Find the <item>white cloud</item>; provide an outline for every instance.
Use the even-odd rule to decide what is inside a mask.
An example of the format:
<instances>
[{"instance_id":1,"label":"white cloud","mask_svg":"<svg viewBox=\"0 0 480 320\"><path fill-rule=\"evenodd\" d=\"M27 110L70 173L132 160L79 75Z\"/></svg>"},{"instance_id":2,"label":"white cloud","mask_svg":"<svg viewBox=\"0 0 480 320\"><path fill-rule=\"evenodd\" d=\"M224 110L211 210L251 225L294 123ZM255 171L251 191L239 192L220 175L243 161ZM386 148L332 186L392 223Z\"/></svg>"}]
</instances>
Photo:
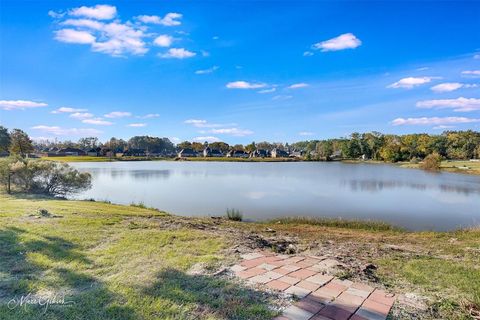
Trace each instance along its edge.
<instances>
[{"instance_id":1,"label":"white cloud","mask_svg":"<svg viewBox=\"0 0 480 320\"><path fill-rule=\"evenodd\" d=\"M136 118L145 119L156 118L160 117L160 115L156 113L154 114L147 114L143 116L139 116Z\"/></svg>"},{"instance_id":2,"label":"white cloud","mask_svg":"<svg viewBox=\"0 0 480 320\"><path fill-rule=\"evenodd\" d=\"M176 26L181 25L181 21L177 21L182 18L182 14L176 13L168 13L163 17L165 18L160 18L159 16L153 15L141 15L136 17L138 20L144 23L149 24L161 24L165 26Z\"/></svg>"},{"instance_id":3,"label":"white cloud","mask_svg":"<svg viewBox=\"0 0 480 320\"><path fill-rule=\"evenodd\" d=\"M230 82L226 84L226 87L230 89L254 89L263 88L267 86L265 83L252 83L244 81L233 81L235 82Z\"/></svg>"},{"instance_id":4,"label":"white cloud","mask_svg":"<svg viewBox=\"0 0 480 320\"><path fill-rule=\"evenodd\" d=\"M212 67L207 69L199 70L195 71L195 74L208 74L212 73L220 68L218 66L214 66Z\"/></svg>"},{"instance_id":5,"label":"white cloud","mask_svg":"<svg viewBox=\"0 0 480 320\"><path fill-rule=\"evenodd\" d=\"M63 29L55 31L55 39L62 42L68 43L87 44L91 44L95 43L96 39L92 34L86 31L80 31L72 29Z\"/></svg>"},{"instance_id":6,"label":"white cloud","mask_svg":"<svg viewBox=\"0 0 480 320\"><path fill-rule=\"evenodd\" d=\"M276 91L276 88L274 87L269 89L264 89L257 92L261 94L272 93Z\"/></svg>"},{"instance_id":7,"label":"white cloud","mask_svg":"<svg viewBox=\"0 0 480 320\"><path fill-rule=\"evenodd\" d=\"M146 36L142 29L130 25L117 22L113 22L108 24L105 24L101 31L102 36L106 40L102 42L94 42L92 45L92 51L109 54L116 57L122 56L127 53L135 55L142 55L149 51L146 47L146 43L142 40Z\"/></svg>"},{"instance_id":8,"label":"white cloud","mask_svg":"<svg viewBox=\"0 0 480 320\"><path fill-rule=\"evenodd\" d=\"M93 7L88 7L84 6L70 10L68 14L75 16L82 16L100 20L109 20L114 18L117 14L117 10L115 6L105 5L97 5Z\"/></svg>"},{"instance_id":9,"label":"white cloud","mask_svg":"<svg viewBox=\"0 0 480 320\"><path fill-rule=\"evenodd\" d=\"M108 126L113 124L112 122L104 120L101 118L96 118L92 119L85 119L81 121L84 123L96 125Z\"/></svg>"},{"instance_id":10,"label":"white cloud","mask_svg":"<svg viewBox=\"0 0 480 320\"><path fill-rule=\"evenodd\" d=\"M115 118L130 117L132 114L129 112L118 111L114 111L104 115L107 118Z\"/></svg>"},{"instance_id":11,"label":"white cloud","mask_svg":"<svg viewBox=\"0 0 480 320\"><path fill-rule=\"evenodd\" d=\"M456 90L463 87L463 85L462 83L454 82L452 83L442 83L431 87L431 90L438 93L455 91Z\"/></svg>"},{"instance_id":12,"label":"white cloud","mask_svg":"<svg viewBox=\"0 0 480 320\"><path fill-rule=\"evenodd\" d=\"M181 139L177 137L170 137L169 140L173 143L180 143L181 141Z\"/></svg>"},{"instance_id":13,"label":"white cloud","mask_svg":"<svg viewBox=\"0 0 480 320\"><path fill-rule=\"evenodd\" d=\"M71 114L70 113L70 117L77 119L83 119L92 118L94 115L91 113L85 112L87 113L80 112L76 112Z\"/></svg>"},{"instance_id":14,"label":"white cloud","mask_svg":"<svg viewBox=\"0 0 480 320\"><path fill-rule=\"evenodd\" d=\"M309 51L305 51L303 54L303 56L312 56L315 54L313 52Z\"/></svg>"},{"instance_id":15,"label":"white cloud","mask_svg":"<svg viewBox=\"0 0 480 320\"><path fill-rule=\"evenodd\" d=\"M352 49L356 48L362 44L362 43L356 36L351 33L346 33L334 38L314 44L313 47L316 49L321 49L322 52L331 51L335 51L347 49Z\"/></svg>"},{"instance_id":16,"label":"white cloud","mask_svg":"<svg viewBox=\"0 0 480 320\"><path fill-rule=\"evenodd\" d=\"M49 105L41 102L37 102L25 100L0 100L0 108L4 110L11 110L20 109L22 110L30 108L45 107Z\"/></svg>"},{"instance_id":17,"label":"white cloud","mask_svg":"<svg viewBox=\"0 0 480 320\"><path fill-rule=\"evenodd\" d=\"M103 132L96 129L86 128L64 128L56 126L37 125L39 126L36 126L32 127L32 129L41 131L56 135L70 135L91 136L95 136L100 134Z\"/></svg>"},{"instance_id":18,"label":"white cloud","mask_svg":"<svg viewBox=\"0 0 480 320\"><path fill-rule=\"evenodd\" d=\"M194 125L192 126L199 127L205 127L203 126L207 124L207 122L206 120L194 119L187 119L189 120L185 120L184 123Z\"/></svg>"},{"instance_id":19,"label":"white cloud","mask_svg":"<svg viewBox=\"0 0 480 320\"><path fill-rule=\"evenodd\" d=\"M476 119L463 117L430 117L432 118L424 117L419 118L398 118L392 121L393 126L406 125L446 125L450 124L469 123L480 122L480 119Z\"/></svg>"},{"instance_id":20,"label":"white cloud","mask_svg":"<svg viewBox=\"0 0 480 320\"><path fill-rule=\"evenodd\" d=\"M416 86L422 85L430 82L434 79L438 78L436 77L408 77L406 78L400 79L400 80L387 86L387 88L405 88L410 89Z\"/></svg>"},{"instance_id":21,"label":"white cloud","mask_svg":"<svg viewBox=\"0 0 480 320\"><path fill-rule=\"evenodd\" d=\"M53 18L57 19L61 18L65 16L65 13L61 12L57 12L53 10L50 10L48 13L49 16Z\"/></svg>"},{"instance_id":22,"label":"white cloud","mask_svg":"<svg viewBox=\"0 0 480 320\"><path fill-rule=\"evenodd\" d=\"M67 107L61 107L51 112L52 113L56 114L59 113L69 113L84 112L88 110L86 109L75 108Z\"/></svg>"},{"instance_id":23,"label":"white cloud","mask_svg":"<svg viewBox=\"0 0 480 320\"><path fill-rule=\"evenodd\" d=\"M480 59L480 54L475 54L473 58L476 59Z\"/></svg>"},{"instance_id":24,"label":"white cloud","mask_svg":"<svg viewBox=\"0 0 480 320\"><path fill-rule=\"evenodd\" d=\"M313 132L303 131L298 133L300 136L311 136L315 134Z\"/></svg>"},{"instance_id":25,"label":"white cloud","mask_svg":"<svg viewBox=\"0 0 480 320\"><path fill-rule=\"evenodd\" d=\"M209 131L210 133L217 134L224 134L241 137L253 134L254 132L250 130L241 129L237 128L223 128L219 129L213 129Z\"/></svg>"},{"instance_id":26,"label":"white cloud","mask_svg":"<svg viewBox=\"0 0 480 320\"><path fill-rule=\"evenodd\" d=\"M128 124L127 127L145 127L148 125L145 123L130 123L132 124Z\"/></svg>"},{"instance_id":27,"label":"white cloud","mask_svg":"<svg viewBox=\"0 0 480 320\"><path fill-rule=\"evenodd\" d=\"M176 13L168 13L163 17L165 18L161 19L160 24L164 25L165 26L177 26L181 24L180 20L179 22L178 20L182 18L182 14Z\"/></svg>"},{"instance_id":28,"label":"white cloud","mask_svg":"<svg viewBox=\"0 0 480 320\"><path fill-rule=\"evenodd\" d=\"M429 109L433 108L440 109L452 109L457 112L467 112L480 110L480 99L460 97L455 99L444 99L426 100L417 102L416 106L420 108L425 108Z\"/></svg>"},{"instance_id":29,"label":"white cloud","mask_svg":"<svg viewBox=\"0 0 480 320\"><path fill-rule=\"evenodd\" d=\"M68 19L62 22L61 21L61 25L65 25L79 27L83 27L96 30L100 30L104 27L103 23L98 21L87 19Z\"/></svg>"},{"instance_id":30,"label":"white cloud","mask_svg":"<svg viewBox=\"0 0 480 320\"><path fill-rule=\"evenodd\" d=\"M288 89L295 89L302 88L310 86L309 85L305 83L295 83L297 84L293 84L288 87Z\"/></svg>"},{"instance_id":31,"label":"white cloud","mask_svg":"<svg viewBox=\"0 0 480 320\"><path fill-rule=\"evenodd\" d=\"M463 76L476 78L479 77L480 77L480 70L465 70L467 71L462 71L461 73Z\"/></svg>"},{"instance_id":32,"label":"white cloud","mask_svg":"<svg viewBox=\"0 0 480 320\"><path fill-rule=\"evenodd\" d=\"M158 54L159 57L164 58L171 58L182 59L194 57L197 54L194 52L192 52L183 48L170 48L167 53L162 54Z\"/></svg>"},{"instance_id":33,"label":"white cloud","mask_svg":"<svg viewBox=\"0 0 480 320\"><path fill-rule=\"evenodd\" d=\"M117 57L123 56L127 54L138 55L144 55L148 50L147 45L143 39L149 35L144 33L146 27L133 24L129 22L123 23L118 19L107 23L91 19L100 19L99 16L107 17L106 12L107 7L116 12L113 16L117 15L115 7L109 6L96 6L94 7L83 7L71 10L76 16L85 16L90 19L83 18L75 19L68 19L64 21L56 21L60 26L70 26L73 28L63 28L54 32L56 40L68 43L89 44L92 51L108 54ZM88 13L90 9L94 10L92 14Z\"/></svg>"},{"instance_id":34,"label":"white cloud","mask_svg":"<svg viewBox=\"0 0 480 320\"><path fill-rule=\"evenodd\" d=\"M208 128L221 127L229 125L230 124L214 124L210 123L206 120L196 119L189 119L185 121L184 122L184 123L193 125L194 126L198 128Z\"/></svg>"},{"instance_id":35,"label":"white cloud","mask_svg":"<svg viewBox=\"0 0 480 320\"><path fill-rule=\"evenodd\" d=\"M273 97L272 96L272 100L277 101L282 101L291 99L294 97L291 95L277 95Z\"/></svg>"},{"instance_id":36,"label":"white cloud","mask_svg":"<svg viewBox=\"0 0 480 320\"><path fill-rule=\"evenodd\" d=\"M154 43L156 45L162 47L170 47L173 41L173 37L164 34L155 38Z\"/></svg>"},{"instance_id":37,"label":"white cloud","mask_svg":"<svg viewBox=\"0 0 480 320\"><path fill-rule=\"evenodd\" d=\"M193 140L198 142L202 142L206 141L210 143L215 142L217 142L222 141L218 138L213 136L201 136L193 138Z\"/></svg>"},{"instance_id":38,"label":"white cloud","mask_svg":"<svg viewBox=\"0 0 480 320\"><path fill-rule=\"evenodd\" d=\"M436 130L444 129L448 129L455 128L455 126L449 125L441 125L433 127L433 129L438 129Z\"/></svg>"}]
</instances>

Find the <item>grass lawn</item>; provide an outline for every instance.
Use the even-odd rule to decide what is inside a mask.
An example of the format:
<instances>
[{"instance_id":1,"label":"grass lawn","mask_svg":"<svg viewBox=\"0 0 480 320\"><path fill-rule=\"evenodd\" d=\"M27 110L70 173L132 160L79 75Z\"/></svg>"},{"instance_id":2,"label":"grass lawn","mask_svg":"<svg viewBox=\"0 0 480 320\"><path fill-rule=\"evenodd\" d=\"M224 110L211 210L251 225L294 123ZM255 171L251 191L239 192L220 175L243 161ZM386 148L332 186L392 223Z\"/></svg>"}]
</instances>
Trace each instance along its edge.
<instances>
[{"instance_id":1,"label":"grass lawn","mask_svg":"<svg viewBox=\"0 0 480 320\"><path fill-rule=\"evenodd\" d=\"M264 245L282 239L289 239L300 252L331 256L343 262L347 267L340 276L370 283L377 287L384 287L399 294L415 293L424 306L413 311L399 301L394 307L393 314L403 318L440 319L469 319L480 306L480 229L463 230L454 232L407 232L383 223L324 219L284 219L261 223L248 223L206 218L187 218L168 215L160 211L139 206L122 206L100 202L57 200L0 194L0 319L54 319L269 319L277 313L267 306L276 304L274 296L255 291L228 277L215 276L214 271L238 258L234 248L251 243ZM29 293L34 297L64 296L69 305L51 305L47 308L30 305L14 308L7 302ZM377 267L373 274L365 274L362 267L370 262ZM40 208L48 210L51 216L42 216L37 213ZM204 272L192 272L200 267Z\"/></svg>"},{"instance_id":2,"label":"grass lawn","mask_svg":"<svg viewBox=\"0 0 480 320\"><path fill-rule=\"evenodd\" d=\"M209 232L182 227L162 228L162 220L170 218L162 212L131 206L121 206L98 202L36 199L0 195L0 319L39 319L39 314L45 319L195 319L201 318L210 319L234 318L239 319L270 319L275 313L267 309L267 299L261 295L230 281L207 276L188 273L189 268L200 263L207 268L214 268L223 258L222 250L226 247L225 239ZM9 301L29 293L37 297L65 295L65 300L73 303L68 305L52 305L45 311L40 307L31 306L10 308ZM41 217L35 213L40 208L48 209L52 217Z\"/></svg>"}]
</instances>

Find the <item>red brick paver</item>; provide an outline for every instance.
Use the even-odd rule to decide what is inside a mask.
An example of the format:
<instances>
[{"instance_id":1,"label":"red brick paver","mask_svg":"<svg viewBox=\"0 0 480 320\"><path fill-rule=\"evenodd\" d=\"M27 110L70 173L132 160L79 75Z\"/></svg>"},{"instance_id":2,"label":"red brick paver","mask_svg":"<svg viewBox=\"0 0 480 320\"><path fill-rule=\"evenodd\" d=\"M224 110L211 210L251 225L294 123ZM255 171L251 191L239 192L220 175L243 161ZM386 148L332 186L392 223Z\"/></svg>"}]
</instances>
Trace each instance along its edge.
<instances>
[{"instance_id":1,"label":"red brick paver","mask_svg":"<svg viewBox=\"0 0 480 320\"><path fill-rule=\"evenodd\" d=\"M230 268L239 277L262 288L266 288L291 294L300 299L291 306L285 309L283 315L274 319L285 320L295 320L299 319L312 320L377 320L386 319L395 300L395 296L382 290L376 289L366 284L339 279L323 274L325 267L339 265L338 261L327 257L278 255L271 252L254 252L242 255L243 261Z\"/></svg>"}]
</instances>

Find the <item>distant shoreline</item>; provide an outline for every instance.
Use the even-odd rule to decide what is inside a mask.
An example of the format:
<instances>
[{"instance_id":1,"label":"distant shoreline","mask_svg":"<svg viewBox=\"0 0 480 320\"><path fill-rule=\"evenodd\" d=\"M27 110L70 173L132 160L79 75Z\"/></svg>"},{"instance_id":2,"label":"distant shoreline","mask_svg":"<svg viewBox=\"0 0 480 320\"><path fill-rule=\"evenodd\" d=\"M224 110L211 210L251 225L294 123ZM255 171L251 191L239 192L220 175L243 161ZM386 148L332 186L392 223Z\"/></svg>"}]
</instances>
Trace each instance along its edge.
<instances>
[{"instance_id":1,"label":"distant shoreline","mask_svg":"<svg viewBox=\"0 0 480 320\"><path fill-rule=\"evenodd\" d=\"M40 159L45 160L65 162L106 162L139 161L163 161L208 162L244 162L248 163L259 162L319 162L316 160L306 160L298 158L241 158L219 157L196 157L177 159L173 158L129 157L115 158L83 156L67 156L63 157L43 157ZM480 161L452 160L442 161L440 169L441 172L446 172L467 174L474 175L480 175ZM373 164L384 164L396 166L402 168L415 169L419 169L419 164L417 163L404 162L390 163L381 161L367 160L334 160L338 162L356 164L360 163Z\"/></svg>"}]
</instances>

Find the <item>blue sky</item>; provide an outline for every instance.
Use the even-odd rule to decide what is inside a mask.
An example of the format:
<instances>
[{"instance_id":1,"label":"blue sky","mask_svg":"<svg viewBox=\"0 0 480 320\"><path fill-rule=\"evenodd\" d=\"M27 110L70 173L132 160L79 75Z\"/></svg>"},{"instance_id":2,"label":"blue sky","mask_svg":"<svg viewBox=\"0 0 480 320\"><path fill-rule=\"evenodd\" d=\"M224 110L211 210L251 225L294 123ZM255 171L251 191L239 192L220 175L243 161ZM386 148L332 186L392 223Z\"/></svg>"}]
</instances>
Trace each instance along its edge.
<instances>
[{"instance_id":1,"label":"blue sky","mask_svg":"<svg viewBox=\"0 0 480 320\"><path fill-rule=\"evenodd\" d=\"M480 2L415 2L277 1L210 1L206 2L140 1L93 2L89 1L0 1L0 124L10 128L20 127L36 138L76 139L93 135L105 140L113 136L123 138L144 134L169 137L173 140L224 141L231 143L245 143L263 140L285 142L346 136L353 132L379 131L387 133L440 132L447 129L480 129Z\"/></svg>"}]
</instances>

